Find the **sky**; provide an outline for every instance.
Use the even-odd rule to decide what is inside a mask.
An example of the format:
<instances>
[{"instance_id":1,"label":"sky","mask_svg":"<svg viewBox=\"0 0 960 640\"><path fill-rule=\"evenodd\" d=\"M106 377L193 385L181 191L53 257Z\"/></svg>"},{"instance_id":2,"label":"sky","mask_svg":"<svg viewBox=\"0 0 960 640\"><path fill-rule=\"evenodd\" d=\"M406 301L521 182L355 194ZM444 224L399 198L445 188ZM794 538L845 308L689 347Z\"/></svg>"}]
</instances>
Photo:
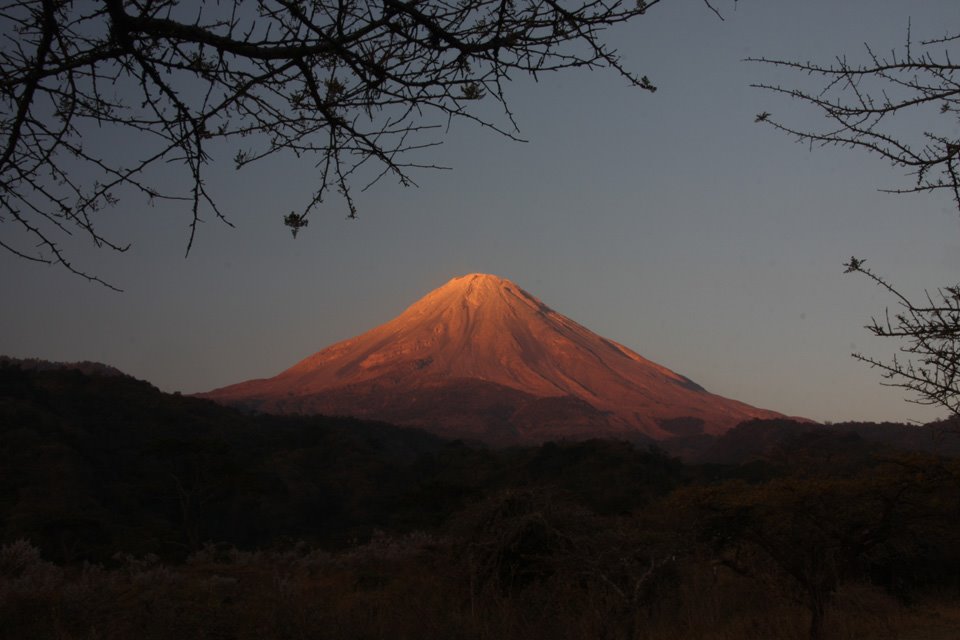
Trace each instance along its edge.
<instances>
[{"instance_id":1,"label":"sky","mask_svg":"<svg viewBox=\"0 0 960 640\"><path fill-rule=\"evenodd\" d=\"M863 326L896 302L861 275L843 275L843 263L853 254L913 296L960 280L960 215L944 196L889 196L878 189L907 185L903 172L864 154L840 149L811 149L752 121L758 112L769 111L791 123L816 122L785 99L750 87L755 82L795 84L803 80L742 59L751 56L830 62L837 54L863 60L865 42L882 51L903 46L909 19L915 38L938 37L960 21L960 4L950 0L910 3L881 0L742 0L724 5L722 22L698 0L668 0L639 19L608 33L627 68L648 76L659 90L654 94L628 87L614 72L582 71L515 80L506 91L526 143L517 143L462 121L425 158L454 170L416 172L416 189L385 180L358 197L359 218L348 221L345 203L331 199L295 240L281 222L282 214L300 208L314 188L314 166L289 156L235 171L229 155L207 177L235 229L211 220L203 225L187 259L189 212L183 207L126 201L104 215L101 227L109 237L133 243L128 253L116 254L79 244L70 248L75 262L125 290L114 292L53 267L43 267L0 253L0 354L63 361L100 360L168 391L199 392L252 378L269 377L322 348L388 321L425 294L456 276L481 271L510 279L559 312L720 394L766 408L823 421L864 420L928 421L941 413L905 401L905 391L880 385L880 374L851 358L853 350L886 359L898 345L869 335Z\"/></svg>"}]
</instances>

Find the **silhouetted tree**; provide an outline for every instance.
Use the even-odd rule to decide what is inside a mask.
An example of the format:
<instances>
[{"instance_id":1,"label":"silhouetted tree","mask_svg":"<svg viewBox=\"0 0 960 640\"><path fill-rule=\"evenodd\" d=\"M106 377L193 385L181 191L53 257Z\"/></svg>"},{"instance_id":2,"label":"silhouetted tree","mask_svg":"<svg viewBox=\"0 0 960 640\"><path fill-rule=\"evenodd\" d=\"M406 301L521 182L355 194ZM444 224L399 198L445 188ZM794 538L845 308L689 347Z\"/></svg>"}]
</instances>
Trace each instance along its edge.
<instances>
[{"instance_id":1,"label":"silhouetted tree","mask_svg":"<svg viewBox=\"0 0 960 640\"><path fill-rule=\"evenodd\" d=\"M847 579L860 577L875 565L896 566L917 561L920 555L914 547L918 540L928 539L933 547L938 536L931 522L939 522L955 509L947 503L955 492L952 471L934 467L929 459L914 460L904 457L846 478L788 476L758 485L732 481L711 486L697 485L675 492L670 499L671 510L688 518L688 526L701 545L706 545L716 567L750 579L804 606L810 615L809 639L820 640L828 636L827 614L838 588Z\"/></svg>"},{"instance_id":2,"label":"silhouetted tree","mask_svg":"<svg viewBox=\"0 0 960 640\"><path fill-rule=\"evenodd\" d=\"M116 203L122 189L134 190L152 200L184 201L192 213L187 251L204 214L227 220L204 181L206 166L229 147L237 168L283 151L310 157L319 170L316 188L301 210L282 216L294 234L307 225L309 215L333 189L345 198L350 218L357 214L350 184L368 185L389 174L409 186L411 169L435 166L405 153L439 144L439 137L424 135L463 117L514 139L518 133L505 96L505 85L516 73L536 75L571 68L611 68L635 87L655 91L647 77L631 74L602 39L604 29L642 15L660 0L260 0L253 1L107 0L74 3L61 0L6 1L0 11L0 94L0 220L14 223L20 234L4 233L0 246L25 259L60 264L94 281L100 279L72 265L60 244L63 235L78 232L97 245L123 251L125 246L106 237L93 214ZM109 128L128 136L131 143L104 148L92 140ZM155 176L149 169L172 163L186 172L183 190L168 176ZM504 114L500 121L469 106L484 99L498 104Z\"/></svg>"},{"instance_id":3,"label":"silhouetted tree","mask_svg":"<svg viewBox=\"0 0 960 640\"><path fill-rule=\"evenodd\" d=\"M787 96L818 111L825 119L821 129L802 129L785 123L766 110L754 119L789 135L810 146L837 146L867 151L907 170L913 181L908 186L887 190L893 193L927 193L947 191L960 210L960 140L956 133L960 111L960 43L960 33L955 31L934 39L914 42L908 25L905 48L879 56L868 44L865 63L853 63L841 55L831 65L755 57L750 60L795 72L813 80L809 86L754 85ZM863 273L898 299L901 310L891 315L888 309L883 320L874 319L867 327L874 335L901 340L903 356L887 362L855 353L854 357L882 370L886 383L913 391L918 403L942 406L956 416L960 407L960 386L957 375L960 364L960 286L946 286L916 302L895 289L890 283L863 266L863 260L854 257L846 264L847 272Z\"/></svg>"}]
</instances>

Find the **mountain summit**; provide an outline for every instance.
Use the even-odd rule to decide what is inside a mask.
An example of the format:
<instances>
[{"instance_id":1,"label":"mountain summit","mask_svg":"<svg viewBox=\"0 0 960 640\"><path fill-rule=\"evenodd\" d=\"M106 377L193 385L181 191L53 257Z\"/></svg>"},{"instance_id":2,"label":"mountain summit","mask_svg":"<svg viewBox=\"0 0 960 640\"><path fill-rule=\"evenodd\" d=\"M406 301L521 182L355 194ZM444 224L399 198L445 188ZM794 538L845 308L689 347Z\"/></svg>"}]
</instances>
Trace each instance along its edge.
<instances>
[{"instance_id":1,"label":"mountain summit","mask_svg":"<svg viewBox=\"0 0 960 640\"><path fill-rule=\"evenodd\" d=\"M370 331L317 352L273 378L249 381L200 394L216 401L274 413L316 413L350 415L424 428L444 435L504 443L604 436L664 438L697 433L721 433L748 419L777 417L781 415L715 395L688 379L594 333L554 310L509 280L486 274L472 274L453 279L416 302L398 317Z\"/></svg>"}]
</instances>

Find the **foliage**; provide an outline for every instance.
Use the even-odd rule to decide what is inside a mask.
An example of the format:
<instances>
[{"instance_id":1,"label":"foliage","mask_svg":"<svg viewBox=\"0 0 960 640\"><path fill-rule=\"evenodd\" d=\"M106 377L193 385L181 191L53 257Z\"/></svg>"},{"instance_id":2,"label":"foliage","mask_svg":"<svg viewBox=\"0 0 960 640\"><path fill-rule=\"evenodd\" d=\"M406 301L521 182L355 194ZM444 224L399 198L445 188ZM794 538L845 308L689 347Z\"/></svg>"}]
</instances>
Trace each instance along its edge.
<instances>
[{"instance_id":1,"label":"foliage","mask_svg":"<svg viewBox=\"0 0 960 640\"><path fill-rule=\"evenodd\" d=\"M871 430L770 421L743 424L730 438L726 464L688 465L657 451L613 441L550 443L539 446L485 451L409 429L345 419L248 415L206 401L162 392L130 377L37 367L29 370L0 365L0 573L0 637L151 638L186 637L395 637L673 639L755 637L801 640L815 613L825 637L892 637L916 623L932 624L916 637L950 637L956 627L949 617L933 622L897 601L929 603L936 594L955 598L960 572L960 468L956 460L896 452L860 435ZM740 449L743 439L763 441L754 449Z\"/></svg>"},{"instance_id":2,"label":"foliage","mask_svg":"<svg viewBox=\"0 0 960 640\"><path fill-rule=\"evenodd\" d=\"M450 443L420 431L342 418L246 415L203 400L162 393L145 383L123 376L88 376L69 370L28 370L0 365L0 479L9 490L0 495L0 539L31 538L49 556L61 561L102 560L119 551L181 559L210 539L242 546L268 546L295 538L336 547L367 538L376 530L406 531L435 528L467 504L510 486L553 487L594 511L624 513L648 503L681 481L682 468L669 458L622 444L597 442L491 452ZM594 475L590 469L607 469L604 475ZM622 491L604 492L606 486L616 486Z\"/></svg>"},{"instance_id":3,"label":"foliage","mask_svg":"<svg viewBox=\"0 0 960 640\"><path fill-rule=\"evenodd\" d=\"M629 529L623 520L594 516L572 505L529 493L493 499L464 516L467 521L487 524L466 541L454 535L377 535L367 543L336 552L321 551L302 544L274 550L241 551L228 545L206 545L177 564L163 563L154 556L117 555L106 564L85 564L61 568L43 560L36 549L22 542L0 547L0 557L18 557L18 572L0 571L0 638L142 638L205 637L261 638L526 638L530 639L599 637L628 640L698 640L754 637L800 640L806 635L803 613L776 582L761 582L718 567L694 548L666 563L622 562L621 555L651 550L644 527ZM830 638L893 637L953 638L959 613L950 591L941 600L924 594L909 607L865 582L847 581L837 587L829 620ZM523 532L539 513L560 537L585 542L581 545L524 542L532 556L498 555L511 568L537 569L522 585L510 580L511 588L477 588L475 568L494 567L466 561L477 552L517 549L509 532ZM617 590L639 582L641 587L631 607ZM503 528L474 515L504 515ZM505 546L487 546L501 539Z\"/></svg>"},{"instance_id":4,"label":"foliage","mask_svg":"<svg viewBox=\"0 0 960 640\"><path fill-rule=\"evenodd\" d=\"M810 613L810 640L827 637L827 611L841 584L852 579L881 579L896 574L898 583L885 585L893 589L916 585L916 580L926 569L926 557L934 549L939 562L955 566L960 558L953 550L959 535L940 526L958 517L960 468L955 464L944 467L928 459L897 455L848 477L831 477L823 472L813 477L791 475L755 485L732 481L709 487L693 487L673 494L673 511L688 519L685 526L699 544L705 544L716 566L752 579L803 604Z\"/></svg>"}]
</instances>

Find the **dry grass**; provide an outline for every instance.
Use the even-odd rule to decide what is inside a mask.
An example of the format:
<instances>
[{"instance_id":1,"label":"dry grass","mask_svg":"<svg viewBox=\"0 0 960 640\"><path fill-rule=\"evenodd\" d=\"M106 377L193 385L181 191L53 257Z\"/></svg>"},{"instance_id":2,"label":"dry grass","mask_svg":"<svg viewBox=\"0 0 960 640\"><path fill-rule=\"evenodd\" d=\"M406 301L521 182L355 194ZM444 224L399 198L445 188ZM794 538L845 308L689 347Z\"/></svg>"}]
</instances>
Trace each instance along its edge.
<instances>
[{"instance_id":1,"label":"dry grass","mask_svg":"<svg viewBox=\"0 0 960 640\"><path fill-rule=\"evenodd\" d=\"M730 640L734 639L805 640L809 620L803 606L773 596L759 584L734 576L714 573L706 566L688 565L632 613L604 590L566 578L545 579L512 593L472 589L454 550L433 539L414 537L401 540L380 539L348 553L333 555L304 549L285 553L247 553L210 549L173 568L150 559L119 558L115 569L87 566L63 569L42 561L30 545L5 546L0 554L0 639L79 640L198 638L245 640L271 638L348 640L457 638L481 640L526 639L627 638L632 627L635 640ZM955 640L960 634L960 603L952 597L927 597L909 608L874 587L854 584L844 586L828 616L830 639Z\"/></svg>"}]
</instances>

